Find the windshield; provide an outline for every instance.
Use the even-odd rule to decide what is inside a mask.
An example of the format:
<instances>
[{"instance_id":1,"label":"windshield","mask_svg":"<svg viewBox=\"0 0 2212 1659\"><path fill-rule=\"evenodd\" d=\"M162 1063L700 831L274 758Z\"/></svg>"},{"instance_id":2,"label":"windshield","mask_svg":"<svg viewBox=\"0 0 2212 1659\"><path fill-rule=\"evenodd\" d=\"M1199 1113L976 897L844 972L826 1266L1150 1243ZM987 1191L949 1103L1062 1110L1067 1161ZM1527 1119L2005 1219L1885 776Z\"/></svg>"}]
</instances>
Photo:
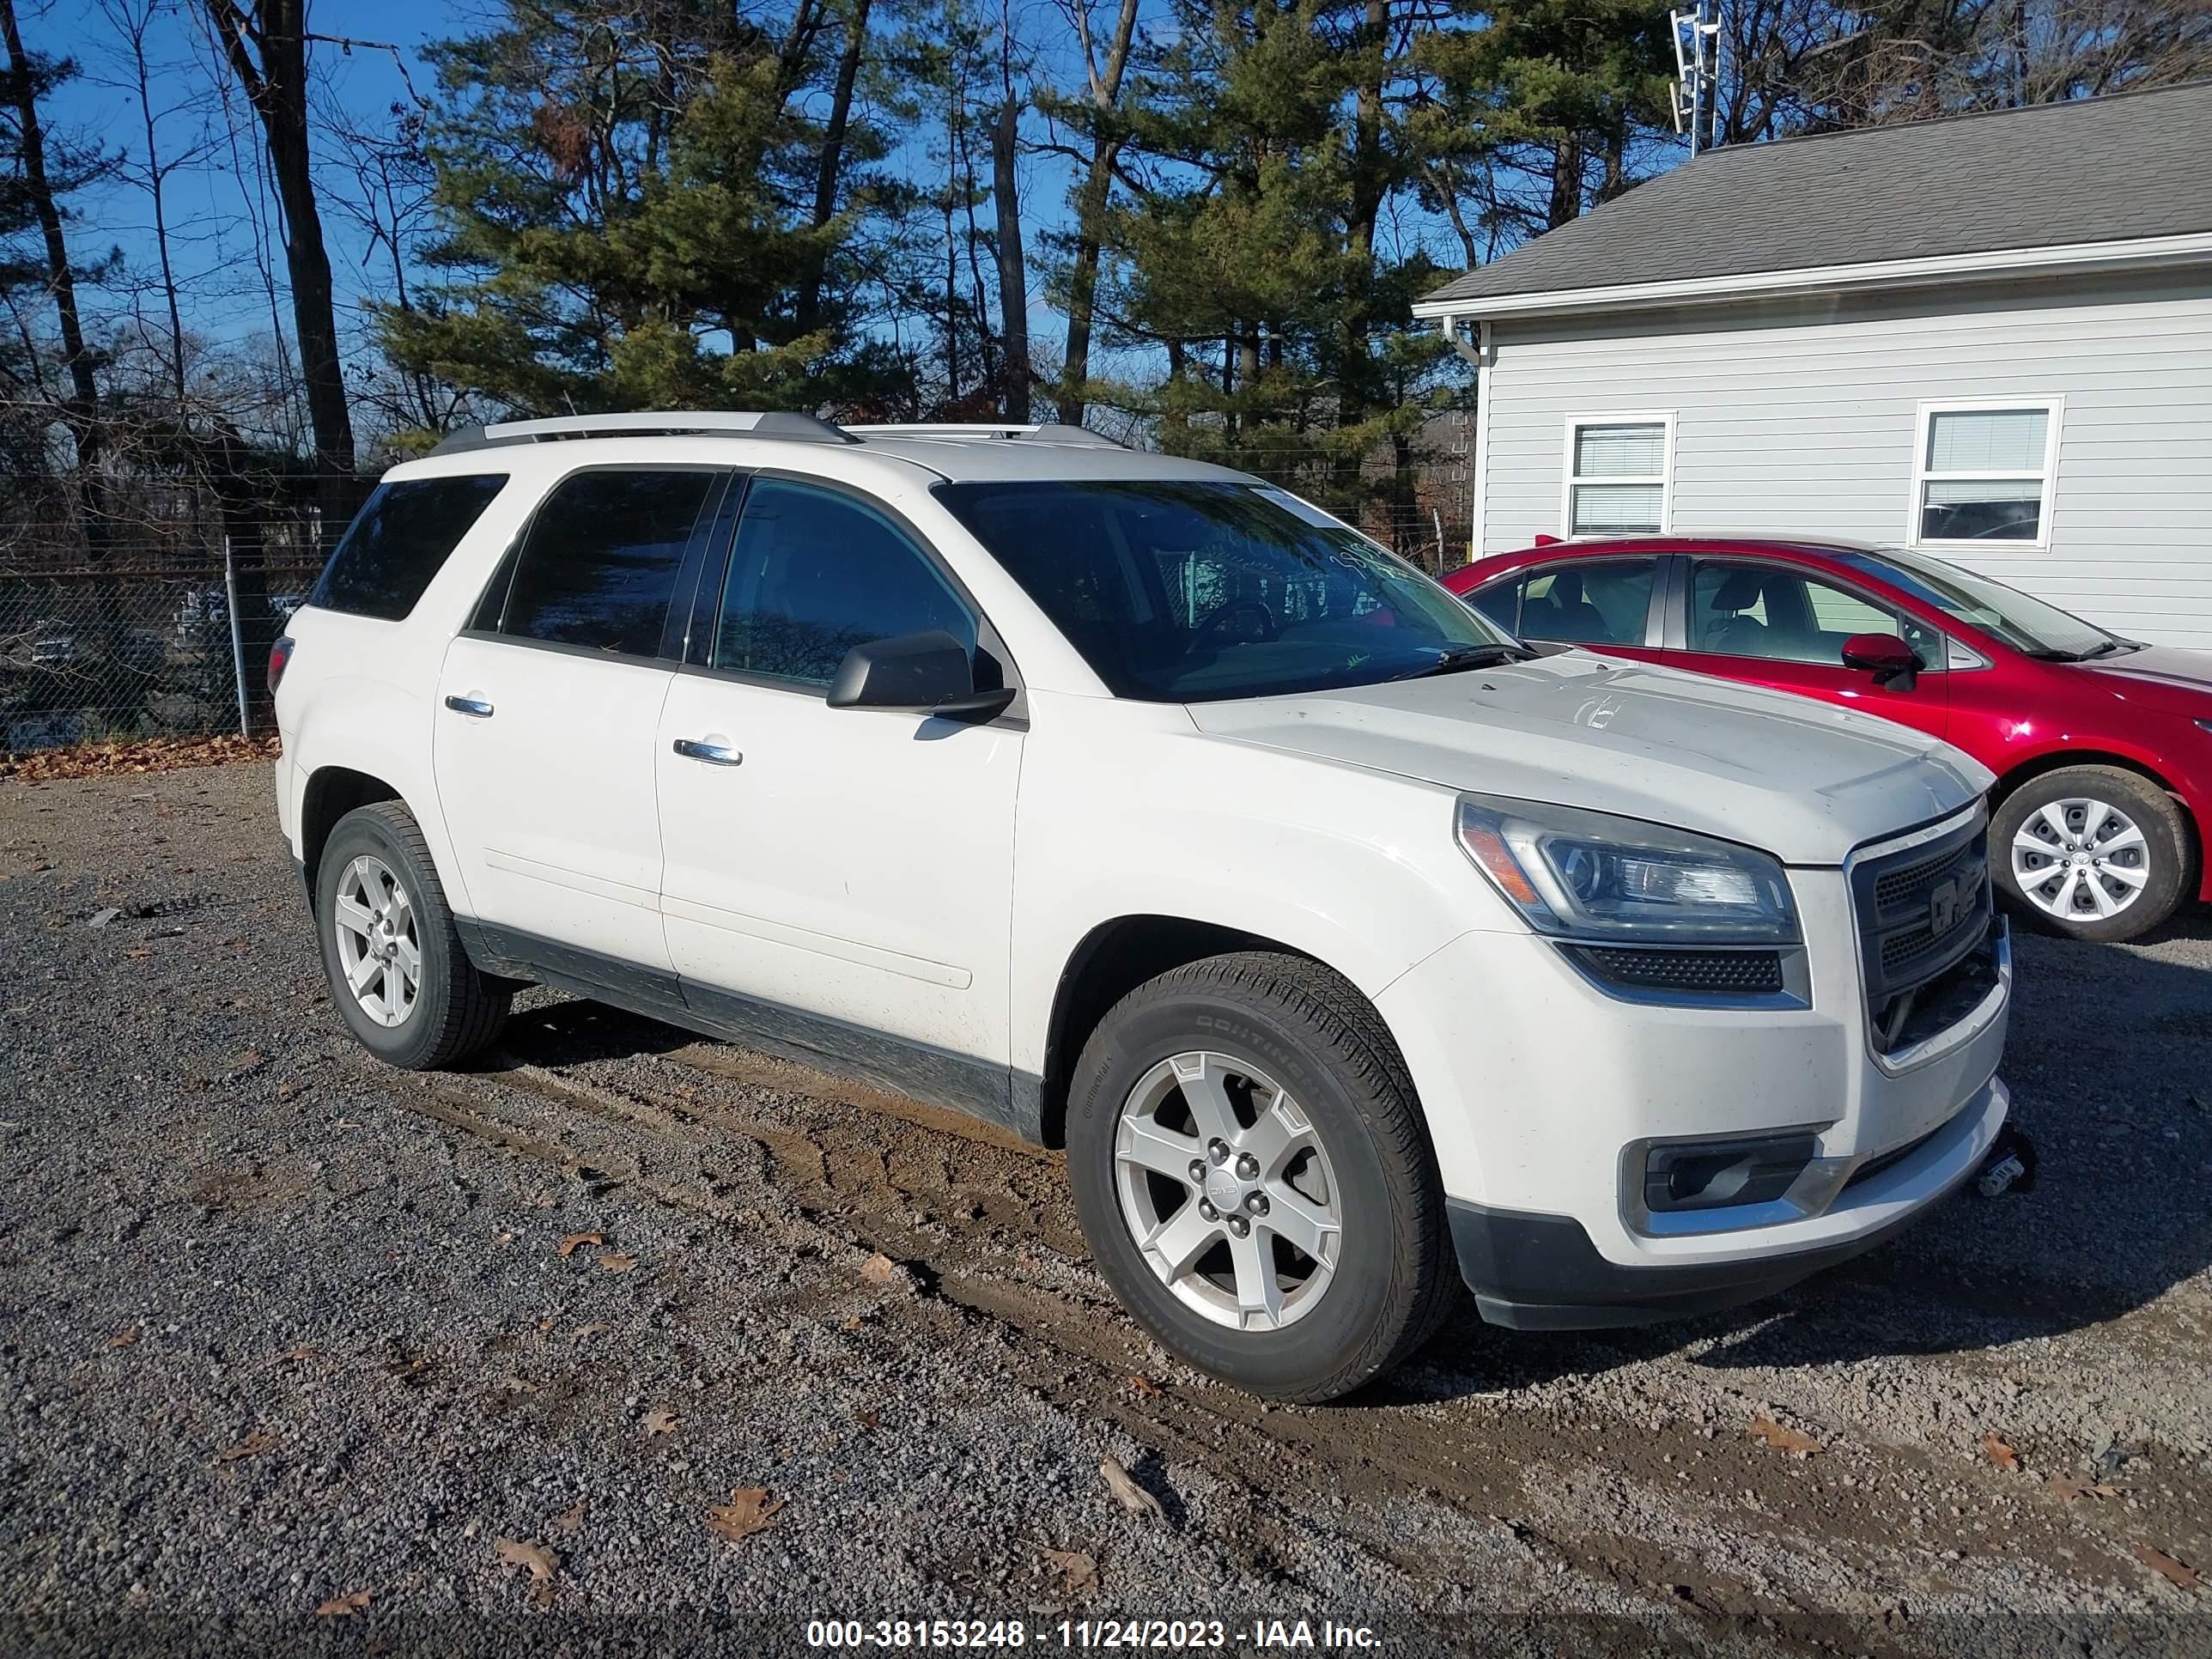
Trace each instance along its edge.
<instances>
[{"instance_id":1,"label":"windshield","mask_svg":"<svg viewBox=\"0 0 2212 1659\"><path fill-rule=\"evenodd\" d=\"M1115 696L1144 701L1195 702L1362 685L1521 656L1524 650L1417 569L1296 495L1245 481L1131 481L960 483L939 485L935 493L1052 619Z\"/></svg>"},{"instance_id":2,"label":"windshield","mask_svg":"<svg viewBox=\"0 0 2212 1659\"><path fill-rule=\"evenodd\" d=\"M1877 552L1835 551L1836 559L1876 578L2030 654L2070 659L2106 655L2131 647L2101 628L2024 593L1947 562L1895 550Z\"/></svg>"}]
</instances>

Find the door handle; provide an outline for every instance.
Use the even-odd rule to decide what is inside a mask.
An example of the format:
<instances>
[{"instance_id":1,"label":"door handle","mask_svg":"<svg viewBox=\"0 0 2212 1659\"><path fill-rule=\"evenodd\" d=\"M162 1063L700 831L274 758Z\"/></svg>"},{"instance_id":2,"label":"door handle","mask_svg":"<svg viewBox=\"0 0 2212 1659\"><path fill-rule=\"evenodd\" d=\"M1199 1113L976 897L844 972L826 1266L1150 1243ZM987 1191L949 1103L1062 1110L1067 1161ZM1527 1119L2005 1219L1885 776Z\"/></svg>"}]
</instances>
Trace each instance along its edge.
<instances>
[{"instance_id":1,"label":"door handle","mask_svg":"<svg viewBox=\"0 0 2212 1659\"><path fill-rule=\"evenodd\" d=\"M494 706L489 702L477 698L447 695L444 699L444 704L448 709L476 718L489 718L494 713Z\"/></svg>"},{"instance_id":2,"label":"door handle","mask_svg":"<svg viewBox=\"0 0 2212 1659\"><path fill-rule=\"evenodd\" d=\"M734 767L742 764L743 756L738 750L727 746L695 739L676 738L672 744L673 751L680 756L714 765Z\"/></svg>"}]
</instances>

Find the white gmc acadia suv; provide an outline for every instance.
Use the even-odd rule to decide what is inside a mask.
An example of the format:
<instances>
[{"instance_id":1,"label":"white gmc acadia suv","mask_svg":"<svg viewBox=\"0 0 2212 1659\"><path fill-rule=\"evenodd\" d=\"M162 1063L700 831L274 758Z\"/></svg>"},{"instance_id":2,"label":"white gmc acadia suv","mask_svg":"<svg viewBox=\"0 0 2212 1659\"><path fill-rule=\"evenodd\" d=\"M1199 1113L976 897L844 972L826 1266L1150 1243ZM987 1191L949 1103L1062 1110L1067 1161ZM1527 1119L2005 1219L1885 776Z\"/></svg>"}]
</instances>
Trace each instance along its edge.
<instances>
[{"instance_id":1,"label":"white gmc acadia suv","mask_svg":"<svg viewBox=\"0 0 2212 1659\"><path fill-rule=\"evenodd\" d=\"M1463 1279L1491 1322L1539 1329L1625 1324L1735 1305L1867 1248L1927 1211L1975 1170L2001 1127L2010 959L1987 878L1983 769L1950 747L1872 716L1576 651L1537 656L1366 538L1291 494L1225 468L1132 452L1068 428L839 428L798 415L680 414L512 422L459 434L387 475L276 651L281 821L304 874L337 1008L362 1043L394 1066L450 1066L493 1040L519 983L538 981L964 1109L1066 1152L1074 1198L1100 1269L1158 1339L1195 1365L1257 1393L1310 1401L1353 1389L1418 1348Z\"/></svg>"}]
</instances>

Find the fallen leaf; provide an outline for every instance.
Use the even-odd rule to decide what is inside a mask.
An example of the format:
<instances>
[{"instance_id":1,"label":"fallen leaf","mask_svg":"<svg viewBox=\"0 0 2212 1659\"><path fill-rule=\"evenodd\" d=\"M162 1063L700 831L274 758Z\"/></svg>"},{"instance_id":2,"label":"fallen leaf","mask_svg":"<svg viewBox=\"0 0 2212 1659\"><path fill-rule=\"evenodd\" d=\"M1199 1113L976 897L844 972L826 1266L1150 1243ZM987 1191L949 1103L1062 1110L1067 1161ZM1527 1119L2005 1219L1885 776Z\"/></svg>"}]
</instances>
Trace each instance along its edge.
<instances>
[{"instance_id":1,"label":"fallen leaf","mask_svg":"<svg viewBox=\"0 0 2212 1659\"><path fill-rule=\"evenodd\" d=\"M152 950L141 947L127 951L125 954L128 958L137 960L150 959L154 954Z\"/></svg>"},{"instance_id":2,"label":"fallen leaf","mask_svg":"<svg viewBox=\"0 0 2212 1659\"><path fill-rule=\"evenodd\" d=\"M710 1506L708 1511L708 1529L720 1536L735 1543L764 1528L784 1505L783 1500L770 1501L767 1490L758 1488L734 1488L726 1504Z\"/></svg>"},{"instance_id":3,"label":"fallen leaf","mask_svg":"<svg viewBox=\"0 0 2212 1659\"><path fill-rule=\"evenodd\" d=\"M618 1253L607 1253L599 1256L597 1264L600 1271L614 1273L628 1273L638 1266L638 1258L632 1255Z\"/></svg>"},{"instance_id":4,"label":"fallen leaf","mask_svg":"<svg viewBox=\"0 0 2212 1659\"><path fill-rule=\"evenodd\" d=\"M1772 1449L1801 1457L1808 1457L1820 1449L1819 1442L1804 1434L1764 1416L1753 1421L1747 1431L1752 1437L1761 1441Z\"/></svg>"},{"instance_id":5,"label":"fallen leaf","mask_svg":"<svg viewBox=\"0 0 2212 1659\"><path fill-rule=\"evenodd\" d=\"M319 1357L319 1350L310 1346L301 1344L273 1356L264 1363L270 1366L291 1363L303 1363Z\"/></svg>"},{"instance_id":6,"label":"fallen leaf","mask_svg":"<svg viewBox=\"0 0 2212 1659\"><path fill-rule=\"evenodd\" d=\"M872 1432L880 1425L881 1419L880 1413L873 1410L856 1409L854 1413L855 1420L864 1431Z\"/></svg>"},{"instance_id":7,"label":"fallen leaf","mask_svg":"<svg viewBox=\"0 0 2212 1659\"><path fill-rule=\"evenodd\" d=\"M494 1242L498 1245L504 1246L512 1243L515 1236L512 1231L501 1230L495 1235Z\"/></svg>"},{"instance_id":8,"label":"fallen leaf","mask_svg":"<svg viewBox=\"0 0 2212 1659\"><path fill-rule=\"evenodd\" d=\"M279 1084L275 1092L278 1101L289 1101L303 1092L303 1085L295 1082L287 1081Z\"/></svg>"},{"instance_id":9,"label":"fallen leaf","mask_svg":"<svg viewBox=\"0 0 2212 1659\"><path fill-rule=\"evenodd\" d=\"M537 1540L520 1540L501 1538L495 1542L495 1555L500 1562L510 1567L520 1566L526 1568L534 1583L549 1584L561 1565L558 1554Z\"/></svg>"},{"instance_id":10,"label":"fallen leaf","mask_svg":"<svg viewBox=\"0 0 2212 1659\"><path fill-rule=\"evenodd\" d=\"M586 1503L580 1500L574 1507L557 1516L550 1524L551 1528L565 1534L573 1535L580 1530L586 1514Z\"/></svg>"},{"instance_id":11,"label":"fallen leaf","mask_svg":"<svg viewBox=\"0 0 2212 1659\"><path fill-rule=\"evenodd\" d=\"M2020 1462L2016 1450L1996 1432L1992 1431L1984 1433L1980 1443L1981 1449L1990 1462L2000 1469L2008 1473L2020 1469Z\"/></svg>"},{"instance_id":12,"label":"fallen leaf","mask_svg":"<svg viewBox=\"0 0 2212 1659\"><path fill-rule=\"evenodd\" d=\"M273 1449L279 1443L275 1434L260 1429L256 1429L248 1432L240 1442L219 1454L219 1461L225 1463L235 1462Z\"/></svg>"},{"instance_id":13,"label":"fallen leaf","mask_svg":"<svg viewBox=\"0 0 2212 1659\"><path fill-rule=\"evenodd\" d=\"M559 1255L563 1260L568 1260L578 1249L585 1245L603 1246L605 1241L603 1234L598 1231L574 1233L564 1237L559 1247Z\"/></svg>"},{"instance_id":14,"label":"fallen leaf","mask_svg":"<svg viewBox=\"0 0 2212 1659\"><path fill-rule=\"evenodd\" d=\"M1103 1458L1099 1467L1100 1472L1111 1492L1125 1510L1133 1514L1150 1513L1155 1518L1165 1521L1165 1512L1158 1499L1135 1481L1116 1459L1109 1455Z\"/></svg>"},{"instance_id":15,"label":"fallen leaf","mask_svg":"<svg viewBox=\"0 0 2212 1659\"><path fill-rule=\"evenodd\" d=\"M866 1283L888 1288L898 1282L900 1276L898 1265L886 1255L878 1253L870 1256L859 1269L860 1275Z\"/></svg>"},{"instance_id":16,"label":"fallen leaf","mask_svg":"<svg viewBox=\"0 0 2212 1659\"><path fill-rule=\"evenodd\" d=\"M572 1334L572 1340L580 1340L605 1333L610 1328L603 1322L592 1322L579 1327Z\"/></svg>"},{"instance_id":17,"label":"fallen leaf","mask_svg":"<svg viewBox=\"0 0 2212 1659\"><path fill-rule=\"evenodd\" d=\"M1041 1552L1045 1559L1061 1572L1066 1590L1071 1593L1080 1593L1096 1590L1099 1583L1096 1560L1090 1553L1081 1552L1062 1551L1045 1547Z\"/></svg>"},{"instance_id":18,"label":"fallen leaf","mask_svg":"<svg viewBox=\"0 0 2212 1659\"><path fill-rule=\"evenodd\" d=\"M679 1421L678 1414L665 1407L656 1407L647 1412L642 1420L645 1432L649 1437L674 1433Z\"/></svg>"},{"instance_id":19,"label":"fallen leaf","mask_svg":"<svg viewBox=\"0 0 2212 1659\"><path fill-rule=\"evenodd\" d=\"M2137 1543L2135 1552L2142 1560L2179 1589L2187 1591L2197 1589L2202 1581L2198 1573L2178 1559L2148 1544Z\"/></svg>"},{"instance_id":20,"label":"fallen leaf","mask_svg":"<svg viewBox=\"0 0 2212 1659\"><path fill-rule=\"evenodd\" d=\"M1140 1373L1130 1376L1127 1380L1132 1390L1141 1397L1157 1397L1165 1394L1165 1388Z\"/></svg>"},{"instance_id":21,"label":"fallen leaf","mask_svg":"<svg viewBox=\"0 0 2212 1659\"><path fill-rule=\"evenodd\" d=\"M124 1348L135 1345L139 1339L139 1332L134 1328L118 1333L109 1340L107 1346L112 1349Z\"/></svg>"},{"instance_id":22,"label":"fallen leaf","mask_svg":"<svg viewBox=\"0 0 2212 1659\"><path fill-rule=\"evenodd\" d=\"M2086 1483L2070 1474L2052 1475L2046 1484L2046 1490L2062 1504L2073 1504L2086 1495L2110 1498L2120 1496L2118 1488L2109 1485Z\"/></svg>"},{"instance_id":23,"label":"fallen leaf","mask_svg":"<svg viewBox=\"0 0 2212 1659\"><path fill-rule=\"evenodd\" d=\"M370 1603L371 1595L368 1590L358 1590L345 1595L325 1600L318 1606L316 1611L319 1617L345 1617L366 1609Z\"/></svg>"}]
</instances>

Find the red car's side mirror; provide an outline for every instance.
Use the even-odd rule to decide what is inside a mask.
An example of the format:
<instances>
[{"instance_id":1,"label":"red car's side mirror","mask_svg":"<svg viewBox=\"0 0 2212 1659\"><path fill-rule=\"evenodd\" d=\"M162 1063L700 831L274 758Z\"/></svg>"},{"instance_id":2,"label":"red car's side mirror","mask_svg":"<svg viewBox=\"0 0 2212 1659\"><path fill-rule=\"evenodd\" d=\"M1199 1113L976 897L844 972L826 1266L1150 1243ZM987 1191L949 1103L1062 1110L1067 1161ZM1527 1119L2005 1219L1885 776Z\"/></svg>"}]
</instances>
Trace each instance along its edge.
<instances>
[{"instance_id":1,"label":"red car's side mirror","mask_svg":"<svg viewBox=\"0 0 2212 1659\"><path fill-rule=\"evenodd\" d=\"M1872 672L1878 684L1887 685L1902 680L1908 690L1912 679L1924 665L1909 645L1900 637L1889 634L1869 632L1850 635L1842 646L1842 661L1846 667Z\"/></svg>"}]
</instances>

